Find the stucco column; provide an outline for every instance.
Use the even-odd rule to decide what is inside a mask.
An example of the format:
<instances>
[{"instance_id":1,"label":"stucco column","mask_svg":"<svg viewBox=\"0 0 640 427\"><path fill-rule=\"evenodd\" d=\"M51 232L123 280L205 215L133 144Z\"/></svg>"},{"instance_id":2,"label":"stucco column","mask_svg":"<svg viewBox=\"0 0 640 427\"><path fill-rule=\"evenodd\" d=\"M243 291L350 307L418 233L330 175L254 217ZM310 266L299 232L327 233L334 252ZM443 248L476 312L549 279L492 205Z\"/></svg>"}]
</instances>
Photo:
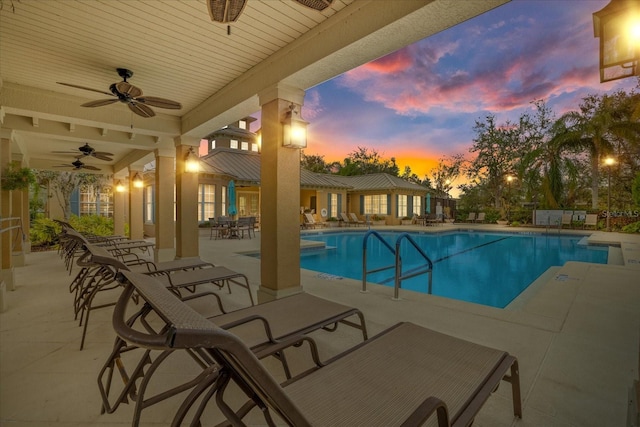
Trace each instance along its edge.
<instances>
[{"instance_id":1,"label":"stucco column","mask_svg":"<svg viewBox=\"0 0 640 427\"><path fill-rule=\"evenodd\" d=\"M156 240L154 258L155 262L161 262L174 260L176 255L175 244L174 203L174 196L175 174L174 166L175 150L167 149L155 151L156 159L154 206L155 230Z\"/></svg>"},{"instance_id":2,"label":"stucco column","mask_svg":"<svg viewBox=\"0 0 640 427\"><path fill-rule=\"evenodd\" d=\"M300 150L282 147L283 131L282 121L291 104L302 105L305 91L299 89L279 85L258 94L262 108L261 195L261 284L258 291L258 302L264 302L302 291L300 280L300 229L299 225L300 197Z\"/></svg>"},{"instance_id":3,"label":"stucco column","mask_svg":"<svg viewBox=\"0 0 640 427\"><path fill-rule=\"evenodd\" d=\"M199 257L199 236L197 212L198 200L198 172L189 172L185 170L186 159L191 149L193 149L196 157L200 139L183 136L175 139L176 149L176 254L177 258Z\"/></svg>"},{"instance_id":4,"label":"stucco column","mask_svg":"<svg viewBox=\"0 0 640 427\"><path fill-rule=\"evenodd\" d=\"M125 235L126 214L125 213L125 191L118 191L117 187L119 183L123 188L127 188L127 184L126 180L119 178L114 177L112 185L113 190L114 202L113 210L114 230L114 235Z\"/></svg>"},{"instance_id":5,"label":"stucco column","mask_svg":"<svg viewBox=\"0 0 640 427\"><path fill-rule=\"evenodd\" d=\"M14 290L15 286L14 269L12 263L12 251L11 240L13 233L8 231L0 233L0 298L4 299L1 294L5 288L8 290ZM7 167L11 159L11 141L3 135L0 139L0 176ZM11 191L0 189L0 217L5 218L11 217L11 206L12 200L11 195ZM0 224L0 228L6 228L11 226L13 222L3 221Z\"/></svg>"},{"instance_id":6,"label":"stucco column","mask_svg":"<svg viewBox=\"0 0 640 427\"><path fill-rule=\"evenodd\" d=\"M16 220L12 220L10 224L5 224L5 226L9 225L16 226L20 225L20 227L9 232L11 239L12 263L12 267L20 267L25 265L25 255L23 249L24 236L28 233L28 230L22 222L24 216L22 211L24 206L23 201L23 197L28 197L28 189L23 190L15 190L11 191L11 210L10 217L20 218L20 223ZM12 161L21 167L23 167L22 156L13 154L12 157Z\"/></svg>"},{"instance_id":7,"label":"stucco column","mask_svg":"<svg viewBox=\"0 0 640 427\"><path fill-rule=\"evenodd\" d=\"M142 174L142 168L129 168L129 175L130 177L128 185L129 197L129 220L130 238L134 240L144 239L143 198L143 188L135 188L133 185L133 181L131 178L137 173Z\"/></svg>"}]
</instances>

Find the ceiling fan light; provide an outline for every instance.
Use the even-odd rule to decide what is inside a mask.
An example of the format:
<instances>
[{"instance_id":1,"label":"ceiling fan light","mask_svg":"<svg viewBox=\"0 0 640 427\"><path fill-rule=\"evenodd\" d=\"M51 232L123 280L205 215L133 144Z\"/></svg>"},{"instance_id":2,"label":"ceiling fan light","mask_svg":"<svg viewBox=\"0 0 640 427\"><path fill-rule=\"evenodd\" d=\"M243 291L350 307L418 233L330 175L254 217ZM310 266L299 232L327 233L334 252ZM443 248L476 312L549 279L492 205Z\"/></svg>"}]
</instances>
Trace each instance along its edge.
<instances>
[{"instance_id":1,"label":"ceiling fan light","mask_svg":"<svg viewBox=\"0 0 640 427\"><path fill-rule=\"evenodd\" d=\"M247 0L208 0L207 4L210 16L213 21L223 23L235 22L243 11Z\"/></svg>"}]
</instances>

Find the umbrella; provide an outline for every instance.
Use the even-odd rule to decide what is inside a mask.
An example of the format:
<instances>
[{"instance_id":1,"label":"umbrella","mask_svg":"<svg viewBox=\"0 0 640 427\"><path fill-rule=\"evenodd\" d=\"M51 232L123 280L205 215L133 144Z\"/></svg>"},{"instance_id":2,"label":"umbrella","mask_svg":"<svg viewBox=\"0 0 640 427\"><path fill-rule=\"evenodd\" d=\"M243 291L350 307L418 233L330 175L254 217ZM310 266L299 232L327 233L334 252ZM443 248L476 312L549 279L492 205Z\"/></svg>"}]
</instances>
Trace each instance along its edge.
<instances>
[{"instance_id":1,"label":"umbrella","mask_svg":"<svg viewBox=\"0 0 640 427\"><path fill-rule=\"evenodd\" d=\"M426 209L425 211L426 213L430 213L431 209L431 197L429 192L426 197Z\"/></svg>"},{"instance_id":2,"label":"umbrella","mask_svg":"<svg viewBox=\"0 0 640 427\"><path fill-rule=\"evenodd\" d=\"M229 204L228 213L231 217L232 216L237 214L236 201L236 197L235 184L233 180L231 180L228 185L228 198Z\"/></svg>"}]
</instances>

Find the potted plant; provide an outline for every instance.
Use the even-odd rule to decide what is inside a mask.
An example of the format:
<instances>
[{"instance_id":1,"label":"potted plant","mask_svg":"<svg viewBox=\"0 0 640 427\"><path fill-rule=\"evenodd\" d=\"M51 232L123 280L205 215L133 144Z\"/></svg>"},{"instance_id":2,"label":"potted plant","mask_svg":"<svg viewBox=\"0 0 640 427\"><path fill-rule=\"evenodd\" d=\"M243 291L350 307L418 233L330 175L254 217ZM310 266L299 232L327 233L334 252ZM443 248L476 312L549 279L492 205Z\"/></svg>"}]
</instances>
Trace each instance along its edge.
<instances>
[{"instance_id":1,"label":"potted plant","mask_svg":"<svg viewBox=\"0 0 640 427\"><path fill-rule=\"evenodd\" d=\"M380 226L381 225L385 225L386 223L386 219L384 216L376 215L378 214L373 214L370 218L372 225Z\"/></svg>"},{"instance_id":2,"label":"potted plant","mask_svg":"<svg viewBox=\"0 0 640 427\"><path fill-rule=\"evenodd\" d=\"M334 217L328 217L326 221L329 227L331 228L335 228L339 227L339 222L338 218Z\"/></svg>"},{"instance_id":3,"label":"potted plant","mask_svg":"<svg viewBox=\"0 0 640 427\"><path fill-rule=\"evenodd\" d=\"M28 189L30 184L35 183L36 179L33 171L29 168L20 167L19 162L11 162L2 173L1 182L1 186L2 190L9 190L7 191Z\"/></svg>"},{"instance_id":4,"label":"potted plant","mask_svg":"<svg viewBox=\"0 0 640 427\"><path fill-rule=\"evenodd\" d=\"M405 216L401 218L401 225L410 225L413 223L413 219L412 218L408 216Z\"/></svg>"}]
</instances>

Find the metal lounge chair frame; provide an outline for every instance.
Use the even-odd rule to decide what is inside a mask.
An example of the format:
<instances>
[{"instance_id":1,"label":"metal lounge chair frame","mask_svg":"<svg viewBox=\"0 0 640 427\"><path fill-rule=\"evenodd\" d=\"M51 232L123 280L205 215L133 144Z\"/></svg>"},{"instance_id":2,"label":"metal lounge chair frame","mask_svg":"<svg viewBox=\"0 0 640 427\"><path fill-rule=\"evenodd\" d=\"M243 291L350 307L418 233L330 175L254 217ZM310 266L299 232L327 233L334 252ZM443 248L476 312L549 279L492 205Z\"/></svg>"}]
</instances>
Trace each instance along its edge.
<instances>
[{"instance_id":1,"label":"metal lounge chair frame","mask_svg":"<svg viewBox=\"0 0 640 427\"><path fill-rule=\"evenodd\" d=\"M368 338L364 317L359 310L304 293L300 293L288 297L226 313L220 305L223 314L207 318L224 329L236 332L259 360L272 355L280 360L287 378L293 378L282 349L305 340L311 346L316 364L322 365L313 341L305 335L320 330L334 332L340 324L351 326L361 331L364 341ZM167 348L156 355L152 353L152 348L143 348L144 352L133 369L128 372L123 364L123 355L128 352L137 349L137 345L128 344L125 338L119 337L116 341L112 352L100 372L98 382L103 401L103 412L113 413L121 403L128 403L128 397L135 402L133 426L138 426L143 409L191 388L200 383L200 378L216 370L215 360L201 349L185 349L195 362L203 368L203 372L195 378L150 397L145 395L150 380L159 367L175 349ZM132 327L135 323L144 324L147 330L152 330L144 321L150 310L150 306L146 306L126 321L127 327ZM117 370L125 383L114 399L110 400L113 377ZM119 304L128 304L128 300L121 299ZM122 273L128 277L131 273Z\"/></svg>"},{"instance_id":2,"label":"metal lounge chair frame","mask_svg":"<svg viewBox=\"0 0 640 427\"><path fill-rule=\"evenodd\" d=\"M113 324L117 334L123 339L147 348L204 350L219 366L200 375L201 382L194 388L178 410L172 426L180 425L192 408L198 404L192 424L197 424L205 406L213 399L231 426L244 426L243 417L258 405L268 425L276 425L270 413L276 414L289 425L300 427L315 425L347 426L358 425L376 426L401 425L406 426L421 425L434 415L440 426L469 426L486 401L503 380L511 383L514 416L522 417L518 366L517 359L505 352L482 346L409 323L400 323L310 371L305 375L282 385L275 380L245 343L236 335L217 326L171 295L162 285L151 278L125 272L126 287L114 312ZM165 323L160 333L150 333L132 329L125 320L126 302L135 290ZM225 400L225 389L232 380L248 395L249 401L236 410L232 409ZM293 344L298 337L294 338L281 346Z\"/></svg>"}]
</instances>

